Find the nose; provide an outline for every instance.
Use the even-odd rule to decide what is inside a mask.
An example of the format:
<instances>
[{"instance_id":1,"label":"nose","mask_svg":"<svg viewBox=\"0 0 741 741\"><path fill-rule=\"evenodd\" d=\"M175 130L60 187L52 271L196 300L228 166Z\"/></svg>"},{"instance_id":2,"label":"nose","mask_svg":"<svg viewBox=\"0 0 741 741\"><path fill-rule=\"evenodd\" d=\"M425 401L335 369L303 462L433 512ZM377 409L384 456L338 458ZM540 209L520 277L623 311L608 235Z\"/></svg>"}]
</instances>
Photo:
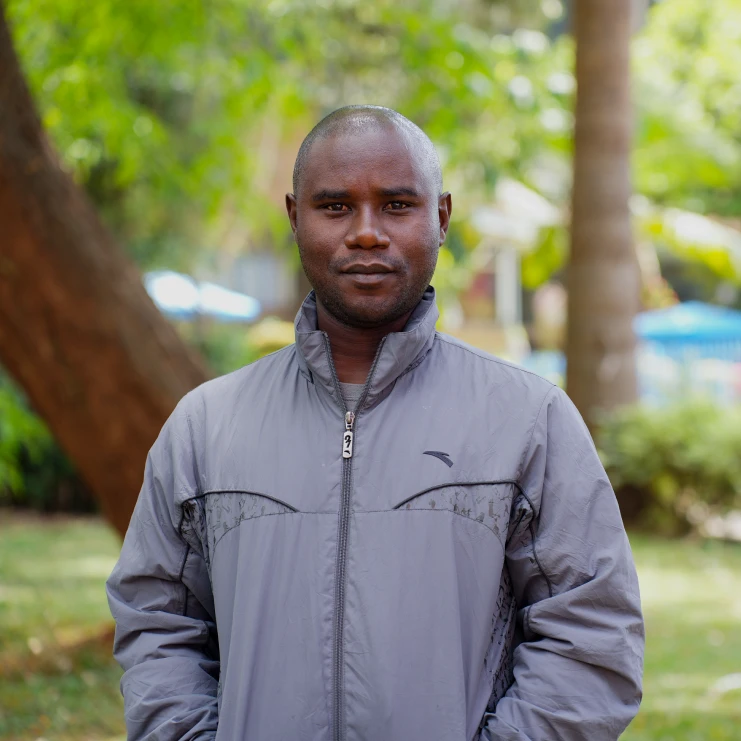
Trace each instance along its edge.
<instances>
[{"instance_id":1,"label":"nose","mask_svg":"<svg viewBox=\"0 0 741 741\"><path fill-rule=\"evenodd\" d=\"M345 237L345 245L349 248L357 248L368 249L389 247L390 239L383 229L381 220L373 207L369 205L356 208L350 227Z\"/></svg>"}]
</instances>

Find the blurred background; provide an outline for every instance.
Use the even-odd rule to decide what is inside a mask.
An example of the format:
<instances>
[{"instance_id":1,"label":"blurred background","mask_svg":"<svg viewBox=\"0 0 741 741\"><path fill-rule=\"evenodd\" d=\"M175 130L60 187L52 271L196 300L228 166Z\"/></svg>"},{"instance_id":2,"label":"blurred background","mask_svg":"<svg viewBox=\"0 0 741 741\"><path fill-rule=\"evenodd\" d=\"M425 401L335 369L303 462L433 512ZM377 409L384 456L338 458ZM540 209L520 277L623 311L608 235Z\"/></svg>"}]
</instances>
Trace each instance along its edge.
<instances>
[{"instance_id":1,"label":"blurred background","mask_svg":"<svg viewBox=\"0 0 741 741\"><path fill-rule=\"evenodd\" d=\"M124 737L118 668L111 657L112 627L103 590L140 486L146 452L179 397L209 377L231 371L293 341L292 318L308 290L282 206L300 141L319 118L343 104L370 103L394 107L425 129L438 148L455 208L434 281L441 306L441 329L563 384L588 422L618 497L639 568L648 634L644 704L623 738L633 741L741 740L741 92L741 0L573 0L374 0L159 0L53 0L0 0L0 741L121 741Z\"/></svg>"}]
</instances>

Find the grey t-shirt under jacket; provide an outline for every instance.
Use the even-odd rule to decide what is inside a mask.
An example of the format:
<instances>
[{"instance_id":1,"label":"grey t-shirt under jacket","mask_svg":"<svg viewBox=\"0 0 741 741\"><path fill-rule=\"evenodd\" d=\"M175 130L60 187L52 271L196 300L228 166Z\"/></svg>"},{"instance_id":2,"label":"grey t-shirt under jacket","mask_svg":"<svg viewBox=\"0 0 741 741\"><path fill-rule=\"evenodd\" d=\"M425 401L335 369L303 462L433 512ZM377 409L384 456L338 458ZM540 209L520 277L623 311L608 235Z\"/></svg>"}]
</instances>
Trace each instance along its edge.
<instances>
[{"instance_id":1,"label":"grey t-shirt under jacket","mask_svg":"<svg viewBox=\"0 0 741 741\"><path fill-rule=\"evenodd\" d=\"M354 411L362 395L365 386L362 384L344 383L340 382L339 384L342 397L348 410Z\"/></svg>"},{"instance_id":2,"label":"grey t-shirt under jacket","mask_svg":"<svg viewBox=\"0 0 741 741\"><path fill-rule=\"evenodd\" d=\"M384 337L356 409L347 409L310 293L296 319L296 344L192 391L179 403L148 455L142 488L118 562L106 585L116 626L114 653L125 671L121 682L130 741L615 741L637 711L641 695L643 628L636 574L616 500L585 425L565 394L546 380L437 332L434 291L429 288L404 330Z\"/></svg>"}]
</instances>

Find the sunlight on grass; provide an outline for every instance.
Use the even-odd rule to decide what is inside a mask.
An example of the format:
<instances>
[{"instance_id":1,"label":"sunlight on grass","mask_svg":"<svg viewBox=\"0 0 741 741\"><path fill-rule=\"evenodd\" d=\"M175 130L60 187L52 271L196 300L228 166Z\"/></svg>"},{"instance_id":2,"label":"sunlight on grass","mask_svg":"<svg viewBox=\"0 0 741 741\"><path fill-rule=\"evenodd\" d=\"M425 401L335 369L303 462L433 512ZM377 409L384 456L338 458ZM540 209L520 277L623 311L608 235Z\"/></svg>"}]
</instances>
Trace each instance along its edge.
<instances>
[{"instance_id":1,"label":"sunlight on grass","mask_svg":"<svg viewBox=\"0 0 741 741\"><path fill-rule=\"evenodd\" d=\"M49 741L123 741L122 705L118 688L120 670L111 657L111 620L104 591L104 582L115 562L119 547L117 536L97 520L72 519L50 520L13 518L0 528L0 712L0 740L5 741L34 741L40 737Z\"/></svg>"},{"instance_id":2,"label":"sunlight on grass","mask_svg":"<svg viewBox=\"0 0 741 741\"><path fill-rule=\"evenodd\" d=\"M125 741L119 688L120 670L111 657L111 623L103 584L117 558L119 544L115 534L97 520L49 520L14 518L0 527L0 741ZM667 541L636 535L631 539L638 565L648 633L644 698L641 712L623 737L623 741L734 741L741 738L741 676L741 618L741 547L711 543Z\"/></svg>"},{"instance_id":3,"label":"sunlight on grass","mask_svg":"<svg viewBox=\"0 0 741 741\"><path fill-rule=\"evenodd\" d=\"M713 688L721 678L741 671L741 548L733 545L664 541L635 536L632 541L639 572L647 630L647 646L643 702L641 712L622 738L626 741L731 741L741 737L741 691L714 693Z\"/></svg>"}]
</instances>

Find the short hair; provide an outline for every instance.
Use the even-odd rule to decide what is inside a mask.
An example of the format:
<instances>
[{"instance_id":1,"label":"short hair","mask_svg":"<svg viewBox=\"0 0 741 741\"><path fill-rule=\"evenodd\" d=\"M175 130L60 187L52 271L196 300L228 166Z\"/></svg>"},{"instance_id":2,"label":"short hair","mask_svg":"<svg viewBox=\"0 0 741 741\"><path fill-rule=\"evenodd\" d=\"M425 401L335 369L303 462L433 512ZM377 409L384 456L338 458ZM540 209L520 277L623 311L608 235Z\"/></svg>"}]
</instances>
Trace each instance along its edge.
<instances>
[{"instance_id":1,"label":"short hair","mask_svg":"<svg viewBox=\"0 0 741 741\"><path fill-rule=\"evenodd\" d=\"M422 129L397 111L384 107L372 105L350 105L335 110L316 124L303 141L298 151L293 170L293 186L294 194L298 193L299 183L304 172L311 148L317 140L324 139L336 134L342 134L389 126L393 126L405 134L416 146L417 152L421 155L439 193L442 193L442 176L439 158L432 142Z\"/></svg>"}]
</instances>

